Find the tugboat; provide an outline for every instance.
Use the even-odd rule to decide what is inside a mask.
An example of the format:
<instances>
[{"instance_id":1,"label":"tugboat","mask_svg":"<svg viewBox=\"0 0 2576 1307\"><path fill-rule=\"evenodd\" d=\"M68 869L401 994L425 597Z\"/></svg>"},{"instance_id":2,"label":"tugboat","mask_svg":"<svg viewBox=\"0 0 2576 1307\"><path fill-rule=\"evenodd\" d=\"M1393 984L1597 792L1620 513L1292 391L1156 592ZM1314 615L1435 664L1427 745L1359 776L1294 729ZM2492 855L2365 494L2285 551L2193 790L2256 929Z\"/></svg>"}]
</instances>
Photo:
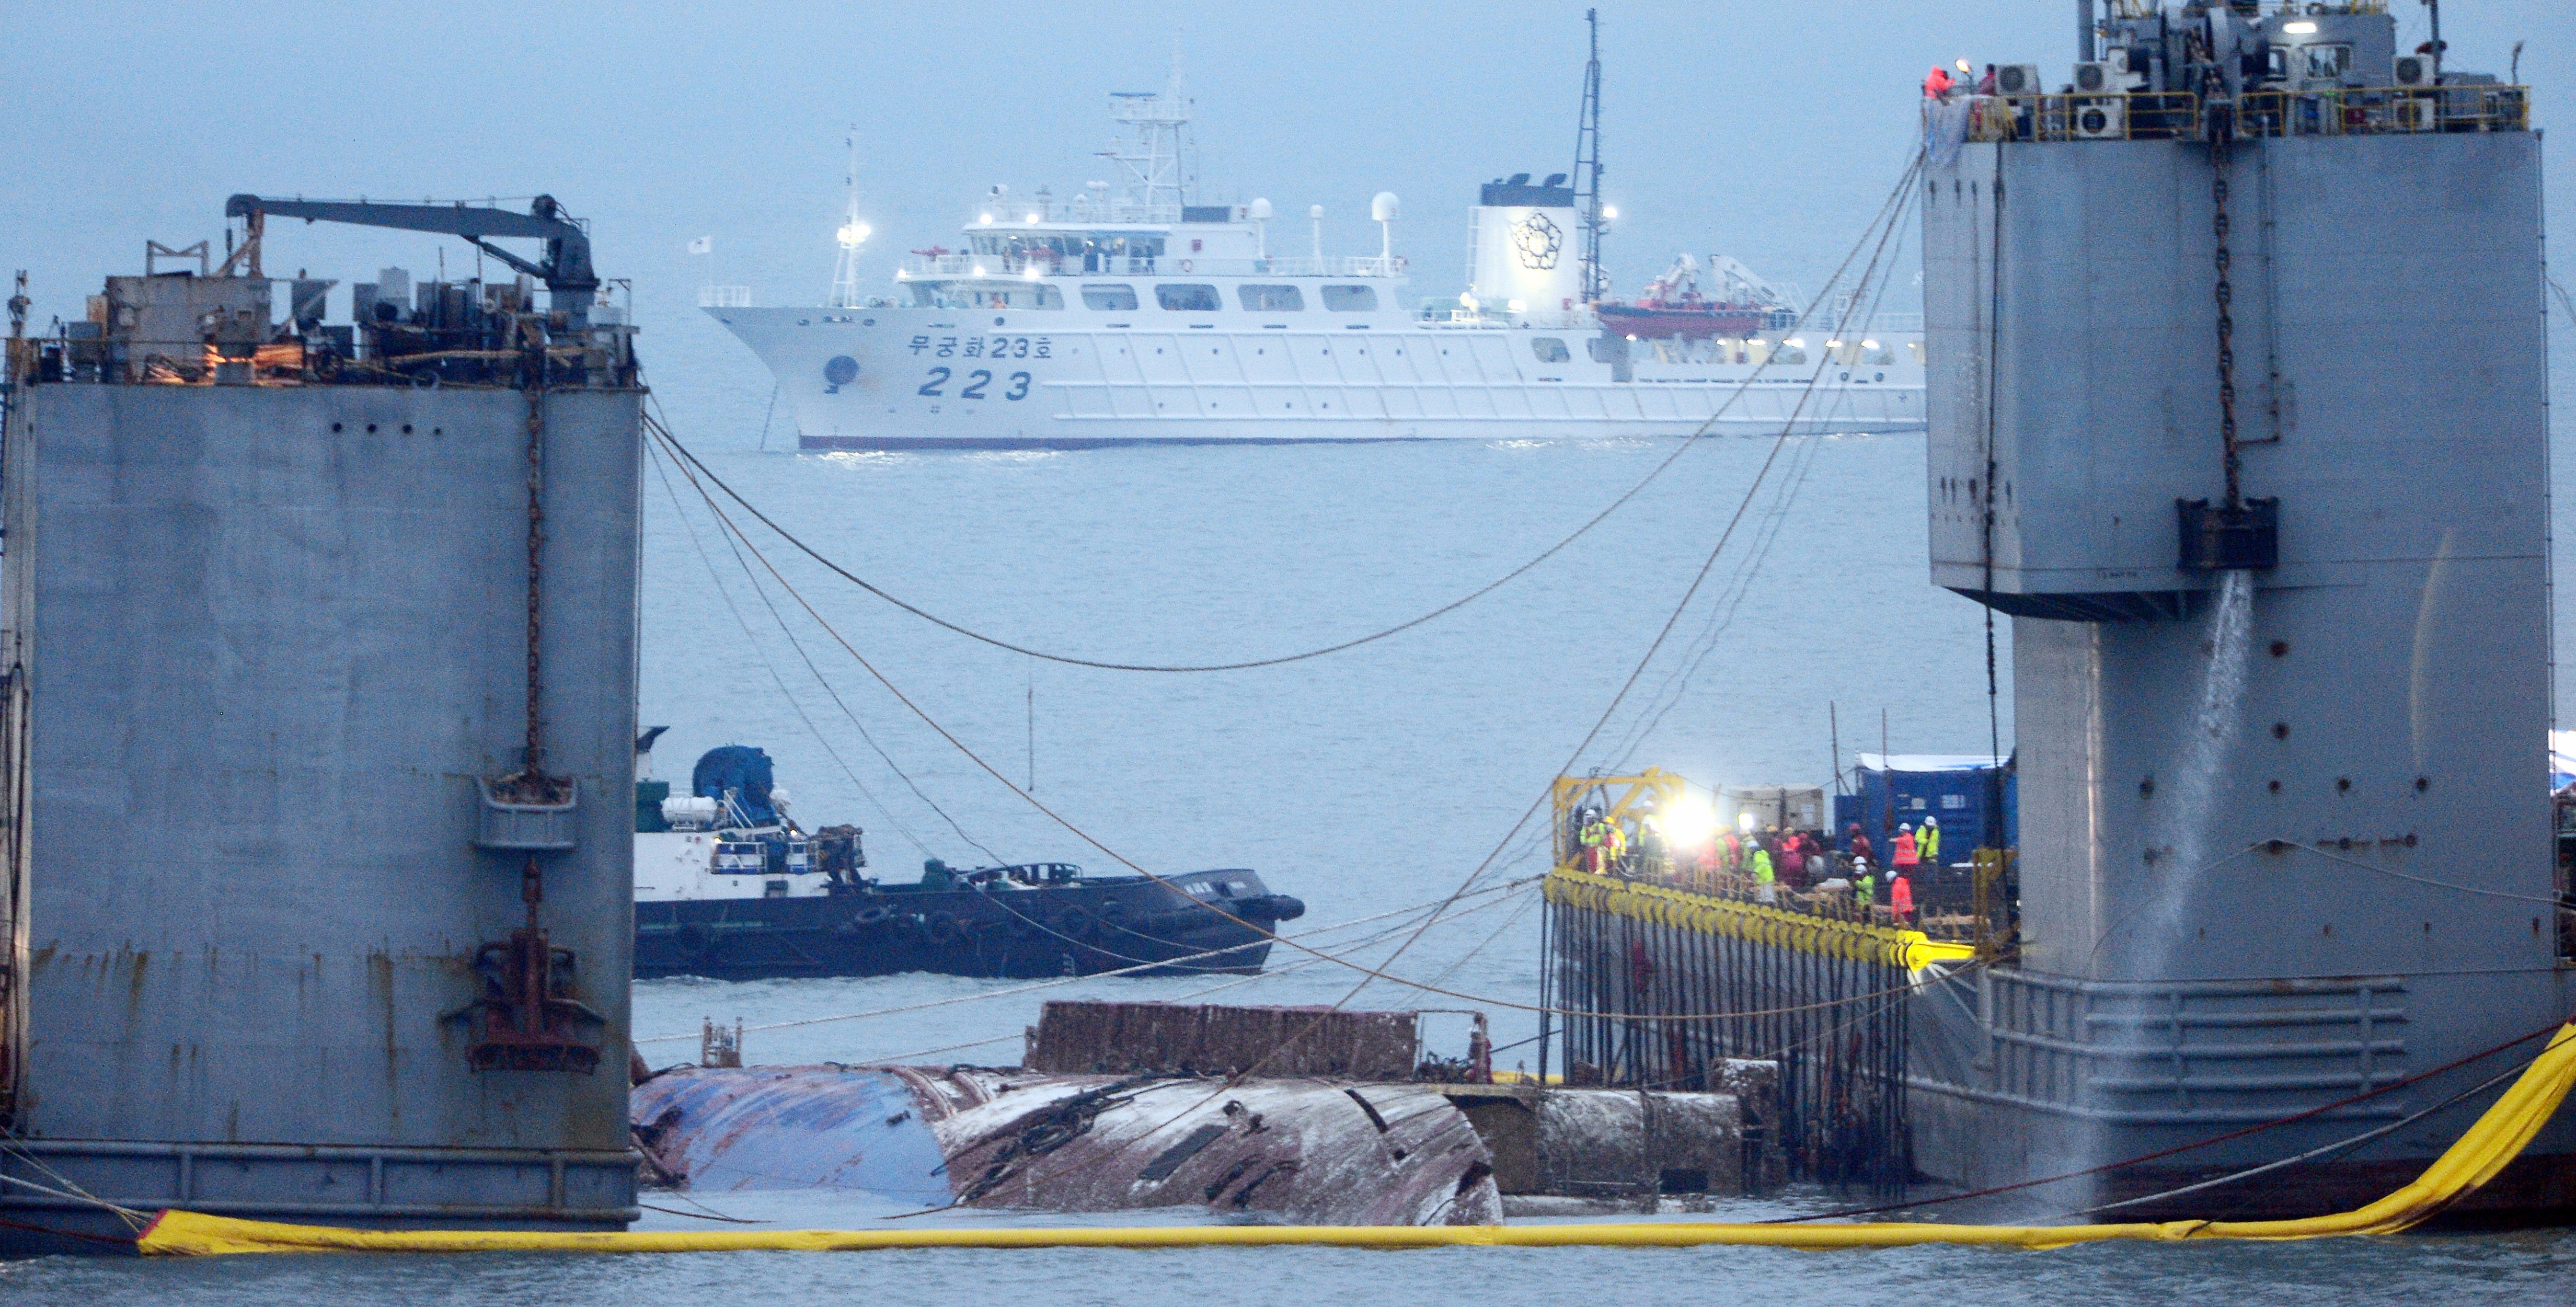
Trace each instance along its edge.
<instances>
[{"instance_id":1,"label":"tugboat","mask_svg":"<svg viewBox=\"0 0 2576 1307\"><path fill-rule=\"evenodd\" d=\"M730 745L707 751L694 766L689 795L671 795L669 783L638 776L634 974L640 978L689 975L723 979L882 975L915 970L1001 979L1091 974L1144 966L1140 974L1259 973L1276 926L1305 912L1301 900L1270 892L1255 871L1237 867L1166 876L1093 876L1071 862L1048 862L959 869L932 858L915 884L886 884L868 876L861 829L847 824L807 831L794 820L769 758L760 748ZM638 740L639 765L647 761L658 727Z\"/></svg>"}]
</instances>

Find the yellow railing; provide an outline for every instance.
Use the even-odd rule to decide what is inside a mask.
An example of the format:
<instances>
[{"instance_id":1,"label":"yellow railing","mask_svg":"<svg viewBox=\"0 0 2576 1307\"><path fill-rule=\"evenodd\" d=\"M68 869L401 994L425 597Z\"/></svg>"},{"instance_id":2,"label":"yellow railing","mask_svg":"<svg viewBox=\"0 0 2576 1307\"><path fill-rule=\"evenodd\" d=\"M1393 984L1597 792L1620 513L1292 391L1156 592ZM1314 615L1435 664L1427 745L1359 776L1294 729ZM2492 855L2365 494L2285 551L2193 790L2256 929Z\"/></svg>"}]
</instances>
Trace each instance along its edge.
<instances>
[{"instance_id":1,"label":"yellow railing","mask_svg":"<svg viewBox=\"0 0 2576 1307\"><path fill-rule=\"evenodd\" d=\"M2240 100L2239 136L2395 135L2446 132L2521 132L2529 129L2529 90L2520 86L2446 86L2435 88L2369 88L2314 92L2260 91L2247 94Z\"/></svg>"},{"instance_id":2,"label":"yellow railing","mask_svg":"<svg viewBox=\"0 0 2576 1307\"><path fill-rule=\"evenodd\" d=\"M1817 954L1905 967L1910 972L1936 961L1964 960L1976 954L1973 945L1934 941L1922 932L1830 917L1671 888L1642 884L1560 867L1549 876L1543 888L1548 902L1616 914L1637 920Z\"/></svg>"},{"instance_id":3,"label":"yellow railing","mask_svg":"<svg viewBox=\"0 0 2576 1307\"><path fill-rule=\"evenodd\" d=\"M1618 823L1642 800L1652 799L1657 811L1669 811L1683 796L1688 783L1680 776L1649 766L1641 774L1617 776L1559 777L1552 787L1555 865L1563 868L1580 862L1579 832L1575 817L1597 790L1604 801L1603 817L1608 821Z\"/></svg>"}]
</instances>

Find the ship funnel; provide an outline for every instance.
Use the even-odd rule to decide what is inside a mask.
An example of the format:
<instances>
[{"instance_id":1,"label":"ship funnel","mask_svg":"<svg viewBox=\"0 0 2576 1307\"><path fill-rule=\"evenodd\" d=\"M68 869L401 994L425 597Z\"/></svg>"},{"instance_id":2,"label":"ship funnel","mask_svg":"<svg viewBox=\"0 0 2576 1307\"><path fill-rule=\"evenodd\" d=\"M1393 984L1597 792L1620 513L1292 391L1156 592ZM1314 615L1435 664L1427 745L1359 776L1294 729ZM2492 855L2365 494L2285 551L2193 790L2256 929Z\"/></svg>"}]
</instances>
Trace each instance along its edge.
<instances>
[{"instance_id":1,"label":"ship funnel","mask_svg":"<svg viewBox=\"0 0 2576 1307\"><path fill-rule=\"evenodd\" d=\"M1577 312L1583 301L1580 260L1572 246L1580 227L1575 193L1557 174L1541 185L1530 185L1526 173L1484 185L1473 213L1474 250L1469 294L1476 303L1492 305L1521 303L1530 314L1559 315Z\"/></svg>"}]
</instances>

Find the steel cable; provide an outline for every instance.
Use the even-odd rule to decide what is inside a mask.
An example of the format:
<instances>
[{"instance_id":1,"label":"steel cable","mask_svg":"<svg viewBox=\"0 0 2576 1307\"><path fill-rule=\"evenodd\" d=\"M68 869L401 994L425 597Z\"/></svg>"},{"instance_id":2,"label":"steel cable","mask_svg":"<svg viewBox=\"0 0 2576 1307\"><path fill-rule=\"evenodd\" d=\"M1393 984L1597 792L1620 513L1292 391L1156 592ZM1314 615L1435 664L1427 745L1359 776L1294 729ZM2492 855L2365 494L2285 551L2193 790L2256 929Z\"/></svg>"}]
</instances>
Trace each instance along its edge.
<instances>
[{"instance_id":1,"label":"steel cable","mask_svg":"<svg viewBox=\"0 0 2576 1307\"><path fill-rule=\"evenodd\" d=\"M1308 660L1360 647L1426 624L1482 598L1539 566L1600 525L1669 469L1689 449L1700 441L1772 364L1769 356L1729 393L1709 417L1660 462L1598 513L1538 554L1488 584L1408 620L1353 639L1302 652L1259 659L1213 664L1142 664L1090 659L1029 648L958 624L907 601L843 567L777 523L705 465L669 429L666 422L648 418L648 424L723 493L788 544L845 581L914 616L959 635L1014 653L1050 662L1101 670L1166 673L1196 673L1247 670ZM1821 296L1804 310L1792 330L1803 330L1826 297ZM1821 378L1821 365L1800 397L1799 411ZM1861 246L1858 242L1828 284L1838 281ZM1899 192L1910 200L1911 169ZM1872 228L1885 218L1884 208ZM1797 421L1793 415L1784 435Z\"/></svg>"},{"instance_id":2,"label":"steel cable","mask_svg":"<svg viewBox=\"0 0 2576 1307\"><path fill-rule=\"evenodd\" d=\"M928 855L929 849L888 805L882 802L846 762L788 688L758 642L751 627L705 550L670 481L665 464L669 457L648 443L645 450L673 505L674 512L724 604L745 635L747 644L777 687L783 700L793 709L821 747L870 805L892 822L898 832L918 850ZM773 620L778 616L772 606Z\"/></svg>"},{"instance_id":3,"label":"steel cable","mask_svg":"<svg viewBox=\"0 0 2576 1307\"><path fill-rule=\"evenodd\" d=\"M732 518L697 479L703 474L709 482L724 490L726 494L753 516L787 539L799 549L835 573L891 601L900 603L854 575L847 572L793 538L760 513L757 508L744 500L683 446L663 424L647 419L645 426L649 433L686 463L682 468L683 475L702 496L719 522L737 538L741 540L744 546L790 597L865 670L910 711L972 762L1005 788L1069 832L1119 863L1155 882L1170 888L1168 881L1127 858L1022 789L949 731L904 693L817 611L812 603L784 577L775 563L767 557L749 537L741 525ZM1816 371L1810 377L1780 434L1774 440L1770 450L1756 472L1755 478L1731 516L1726 527L1694 576L1691 584L1669 616L1642 658L1631 672L1619 691L1612 699L1568 759L1566 768L1570 769L1595 740L1618 707L1634 689L1636 684L1655 655L1669 638L1673 629L1705 583L1708 576L1732 539L1777 460L1804 412L1808 401L1812 398L1823 371L1830 361L1831 354L1822 355ZM1295 940L1255 926L1213 904L1201 900L1191 899L1198 906L1245 928L1321 958L1325 958L1363 973L1362 978L1350 993L1334 1004L1328 1011L1336 1010L1345 1005L1371 980L1386 980L1405 987L1495 1007L1534 1012L1550 1010L1541 1005L1521 1004L1493 997L1463 993L1388 974L1384 968L1406 952L1420 936L1420 929L1380 967L1364 967L1340 958L1333 958ZM1881 225L1890 223L1892 214L1902 212L1913 178L1920 171L1921 161L1919 155L1905 172L1882 205L1878 213L1837 269L1828 286L1840 280L1842 274L1859 255L1861 249L1871 244L1870 234L1877 231ZM1546 800L1546 791L1542 792L1511 826L1493 851L1471 872L1442 904L1443 910L1474 885L1492 866L1495 861ZM1107 666L1114 670L1147 670L1164 671L1187 670L1230 670L1241 667L1257 666L1315 656L1332 650L1320 650L1287 658L1267 660L1257 663L1236 664L1219 666L1180 668L1172 667L1123 666L1104 664L1090 664L1097 666ZM1750 1014L1742 1013L1696 1014L1696 1018L1669 1018L1674 1019L1717 1019ZM1021 649L978 635L976 638L1034 656L1052 657L1028 650ZM1803 1011L1816 1006L1834 1006L1838 1004L1829 1003L1822 1005L1803 1005L1785 1011ZM1642 481L1617 503L1623 503L1646 483ZM1681 451L1677 450L1673 456L1668 456L1658 470L1670 464ZM931 615L906 607L917 615L936 621ZM1881 235L1877 246L1883 251L1886 236ZM1052 660L1080 663L1084 660L1053 658ZM1410 625L1417 625L1427 617L1415 621ZM953 627L964 634L976 634ZM1394 627L1380 635L1394 633ZM1524 565L1524 571L1538 560L1533 560L1532 564ZM1562 542L1550 550L1563 547ZM1814 309L1812 304L1809 311L1812 315ZM1872 267L1877 261L1873 258Z\"/></svg>"}]
</instances>

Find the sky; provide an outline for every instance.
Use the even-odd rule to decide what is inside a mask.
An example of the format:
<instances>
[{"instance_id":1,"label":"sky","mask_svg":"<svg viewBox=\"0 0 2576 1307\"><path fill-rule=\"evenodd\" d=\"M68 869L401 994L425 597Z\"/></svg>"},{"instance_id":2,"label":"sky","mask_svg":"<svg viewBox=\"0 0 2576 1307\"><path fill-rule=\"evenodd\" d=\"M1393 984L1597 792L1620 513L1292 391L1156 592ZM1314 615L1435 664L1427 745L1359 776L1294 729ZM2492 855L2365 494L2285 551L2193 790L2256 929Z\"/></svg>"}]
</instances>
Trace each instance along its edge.
<instances>
[{"instance_id":1,"label":"sky","mask_svg":"<svg viewBox=\"0 0 2576 1307\"><path fill-rule=\"evenodd\" d=\"M1510 0L1442 4L1153 0L1074 4L602 3L595 0L311 3L306 0L0 0L0 108L13 128L0 173L0 272L27 270L35 325L78 316L105 273L139 272L144 241L222 243L222 201L234 192L390 199L553 196L591 224L601 275L631 280L655 393L685 429L767 438L769 379L693 307L705 283L749 286L756 303L818 304L830 282L848 139L856 138L859 205L878 234L864 253L862 285L884 286L905 250L955 242L972 203L993 183L1066 195L1103 172L1110 92L1163 87L1177 51L1194 114L1201 199L1271 199L1290 227L1310 203L1326 206L1328 251L1375 253L1368 197L1390 189L1404 200L1394 238L1423 297L1453 295L1464 281L1467 212L1480 181L1571 168L1585 57L1583 5ZM1680 251L1732 253L1775 280L1821 288L1915 148L1920 78L1932 62L2037 62L2051 85L2069 78L2076 42L2073 0L1706 0L1700 3L1602 3L1606 193L1621 211L1604 256L1615 285L1632 292ZM2454 0L2444 17L2452 69L2508 72L2515 42L2543 131L2576 117L2576 5L2559 0ZM390 264L463 276L473 255L455 240L320 225L271 231L268 269L359 281ZM2576 331L2552 318L2555 410L2576 412ZM2576 232L2576 185L2547 186L2548 227ZM2425 6L2394 0L2402 50L2426 36ZM2576 457L2554 459L2559 512L2576 511ZM2560 697L2576 702L2576 661L2559 660ZM2559 588L2559 625L2576 623L2576 587Z\"/></svg>"},{"instance_id":2,"label":"sky","mask_svg":"<svg viewBox=\"0 0 2576 1307\"><path fill-rule=\"evenodd\" d=\"M14 128L0 194L0 265L30 270L37 321L75 315L103 272L130 270L146 240L220 239L222 199L235 192L443 199L549 193L592 222L603 274L636 278L647 311L690 303L704 281L749 285L760 302L815 302L826 290L843 196L844 138L856 127L861 207L876 230L862 279L881 284L905 249L954 242L961 214L993 182L1066 194L1102 172L1109 91L1159 89L1177 51L1197 116L1201 192L1208 203L1270 198L1284 215L1326 206L1328 250L1375 252L1368 197L1392 189L1405 203L1395 234L1424 294L1453 294L1466 258L1465 215L1479 181L1571 167L1584 61L1583 6L1573 3L1153 3L864 5L844 3L229 3L0 0L0 99ZM1912 146L1920 75L1932 61L2038 62L2050 83L2066 79L2075 43L2072 0L1737 3L1602 4L1606 193L1622 212L1606 258L1617 284L1633 289L1682 250L1732 252L1772 277L1816 286L1888 189ZM2576 6L2532 0L2454 1L2445 19L2453 67L2504 70L2516 39L2545 125L2576 104ZM355 280L384 260L385 236L314 228L281 242L270 263ZM2423 6L2397 0L2402 46L2423 39ZM2569 231L2576 191L2557 186L2550 225ZM433 269L439 242L420 237L403 257ZM683 252L697 236L713 237L710 256Z\"/></svg>"}]
</instances>

